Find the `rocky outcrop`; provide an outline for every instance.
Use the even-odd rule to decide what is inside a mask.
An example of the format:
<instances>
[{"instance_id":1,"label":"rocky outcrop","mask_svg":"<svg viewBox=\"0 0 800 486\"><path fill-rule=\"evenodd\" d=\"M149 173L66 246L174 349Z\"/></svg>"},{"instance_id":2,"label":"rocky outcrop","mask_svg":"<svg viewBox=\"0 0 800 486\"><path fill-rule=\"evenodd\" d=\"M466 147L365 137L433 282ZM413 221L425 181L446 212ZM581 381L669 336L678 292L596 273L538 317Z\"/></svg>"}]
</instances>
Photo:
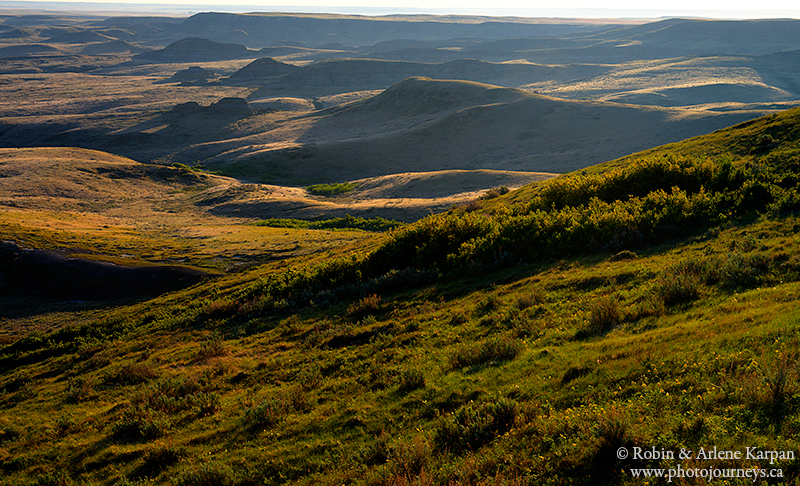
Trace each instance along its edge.
<instances>
[{"instance_id":1,"label":"rocky outcrop","mask_svg":"<svg viewBox=\"0 0 800 486\"><path fill-rule=\"evenodd\" d=\"M191 114L212 113L244 117L256 114L256 110L249 106L246 100L242 98L234 98L224 98L209 106L204 107L195 102L189 102L176 105L171 111L172 113L183 114Z\"/></svg>"},{"instance_id":2,"label":"rocky outcrop","mask_svg":"<svg viewBox=\"0 0 800 486\"><path fill-rule=\"evenodd\" d=\"M249 106L247 102L242 98L224 98L206 108L210 111L228 115L247 116L255 114L255 110Z\"/></svg>"},{"instance_id":3,"label":"rocky outcrop","mask_svg":"<svg viewBox=\"0 0 800 486\"><path fill-rule=\"evenodd\" d=\"M173 113L186 114L197 113L201 113L204 108L196 102L192 101L190 102L182 103L177 105L171 110Z\"/></svg>"},{"instance_id":4,"label":"rocky outcrop","mask_svg":"<svg viewBox=\"0 0 800 486\"><path fill-rule=\"evenodd\" d=\"M207 83L209 79L214 79L216 75L213 70L208 69L197 66L193 66L177 72L168 80L171 82L179 82L187 84L203 84Z\"/></svg>"}]
</instances>

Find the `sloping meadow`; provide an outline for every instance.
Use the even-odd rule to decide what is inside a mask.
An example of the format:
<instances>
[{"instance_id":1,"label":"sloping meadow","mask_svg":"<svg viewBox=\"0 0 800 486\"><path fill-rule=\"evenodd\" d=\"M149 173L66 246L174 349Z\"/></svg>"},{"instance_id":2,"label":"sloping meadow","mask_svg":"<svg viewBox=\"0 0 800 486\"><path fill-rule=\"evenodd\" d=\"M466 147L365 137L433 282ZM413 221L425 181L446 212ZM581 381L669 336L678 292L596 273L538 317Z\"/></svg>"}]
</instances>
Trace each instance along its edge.
<instances>
[{"instance_id":1,"label":"sloping meadow","mask_svg":"<svg viewBox=\"0 0 800 486\"><path fill-rule=\"evenodd\" d=\"M729 484L798 480L799 469L800 393L797 298L800 293L800 254L797 186L800 167L791 154L796 140L772 138L743 154L687 155L678 147L558 178L521 191L483 200L382 234L346 255L306 264L301 259L269 264L140 304L111 310L94 324L25 337L1 349L0 466L8 484L305 484L434 485L644 484L643 470L689 484L728 479ZM789 155L772 164L768 155L777 149ZM789 111L782 119L787 128L796 115Z\"/></svg>"}]
</instances>

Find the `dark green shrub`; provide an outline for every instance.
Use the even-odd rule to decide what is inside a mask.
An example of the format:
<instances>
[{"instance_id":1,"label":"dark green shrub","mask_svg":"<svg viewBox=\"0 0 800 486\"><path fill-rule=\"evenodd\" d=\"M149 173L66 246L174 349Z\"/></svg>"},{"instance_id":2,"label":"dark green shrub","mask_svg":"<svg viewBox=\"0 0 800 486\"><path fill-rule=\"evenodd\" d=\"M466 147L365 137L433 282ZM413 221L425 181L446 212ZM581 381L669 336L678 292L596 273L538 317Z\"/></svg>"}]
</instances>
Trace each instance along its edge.
<instances>
[{"instance_id":1,"label":"dark green shrub","mask_svg":"<svg viewBox=\"0 0 800 486\"><path fill-rule=\"evenodd\" d=\"M192 410L199 415L211 415L217 412L221 407L220 399L218 394L214 392L199 392L187 397L187 400L190 405Z\"/></svg>"},{"instance_id":2,"label":"dark green shrub","mask_svg":"<svg viewBox=\"0 0 800 486\"><path fill-rule=\"evenodd\" d=\"M630 432L629 420L618 412L612 410L599 418L595 434L597 438L597 448L587 462L587 473L597 480L599 484L617 484L620 475L623 468L628 466L629 462L619 458L618 453L621 446L630 450L635 444Z\"/></svg>"},{"instance_id":3,"label":"dark green shrub","mask_svg":"<svg viewBox=\"0 0 800 486\"><path fill-rule=\"evenodd\" d=\"M378 217L369 219L347 215L343 218L333 218L322 220L311 221L294 219L286 219L276 218L264 220L253 223L254 225L261 226L283 228L306 229L332 230L341 229L357 229L365 231L380 232L387 231L403 225L401 222Z\"/></svg>"},{"instance_id":4,"label":"dark green shrub","mask_svg":"<svg viewBox=\"0 0 800 486\"><path fill-rule=\"evenodd\" d=\"M572 381L591 373L592 369L590 367L582 366L572 366L567 369L563 375L561 381L562 386Z\"/></svg>"},{"instance_id":5,"label":"dark green shrub","mask_svg":"<svg viewBox=\"0 0 800 486\"><path fill-rule=\"evenodd\" d=\"M622 318L616 295L605 295L596 299L590 306L590 318L588 332L592 334L600 334L606 332L621 322Z\"/></svg>"},{"instance_id":6,"label":"dark green shrub","mask_svg":"<svg viewBox=\"0 0 800 486\"><path fill-rule=\"evenodd\" d=\"M143 464L136 469L133 476L136 477L156 477L163 471L183 459L189 456L188 452L185 447L173 445L159 445L147 453L144 458Z\"/></svg>"},{"instance_id":7,"label":"dark green shrub","mask_svg":"<svg viewBox=\"0 0 800 486\"><path fill-rule=\"evenodd\" d=\"M471 402L444 416L440 419L436 426L434 442L437 449L444 451L459 452L465 450L476 450L480 447L490 442L496 437L508 431L514 426L518 407L517 402L503 397L497 397L478 404Z\"/></svg>"},{"instance_id":8,"label":"dark green shrub","mask_svg":"<svg viewBox=\"0 0 800 486\"><path fill-rule=\"evenodd\" d=\"M348 192L354 189L355 184L351 183L333 183L331 184L317 184L309 186L306 188L311 194L321 196L332 196Z\"/></svg>"},{"instance_id":9,"label":"dark green shrub","mask_svg":"<svg viewBox=\"0 0 800 486\"><path fill-rule=\"evenodd\" d=\"M213 318L218 318L227 317L233 314L235 310L235 305L234 303L224 299L221 299L210 302L203 311L203 313L206 317Z\"/></svg>"},{"instance_id":10,"label":"dark green shrub","mask_svg":"<svg viewBox=\"0 0 800 486\"><path fill-rule=\"evenodd\" d=\"M452 325L461 325L467 323L469 320L469 316L467 312L463 310L454 312L450 317L449 322Z\"/></svg>"},{"instance_id":11,"label":"dark green shrub","mask_svg":"<svg viewBox=\"0 0 800 486\"><path fill-rule=\"evenodd\" d=\"M638 258L638 255L634 252L628 250L624 250L615 254L610 257L610 261L617 261L634 260Z\"/></svg>"},{"instance_id":12,"label":"dark green shrub","mask_svg":"<svg viewBox=\"0 0 800 486\"><path fill-rule=\"evenodd\" d=\"M700 292L700 285L703 277L706 273L706 267L701 263L694 261L685 261L669 267L660 277L656 286L655 292L666 306L672 306L693 301L699 298Z\"/></svg>"},{"instance_id":13,"label":"dark green shrub","mask_svg":"<svg viewBox=\"0 0 800 486\"><path fill-rule=\"evenodd\" d=\"M37 475L35 484L37 486L71 486L75 483L66 471L53 471Z\"/></svg>"},{"instance_id":14,"label":"dark green shrub","mask_svg":"<svg viewBox=\"0 0 800 486\"><path fill-rule=\"evenodd\" d=\"M762 284L768 277L770 273L770 261L767 256L758 254L752 255L730 254L721 263L718 269L717 274L722 286L730 289L745 288L752 288Z\"/></svg>"},{"instance_id":15,"label":"dark green shrub","mask_svg":"<svg viewBox=\"0 0 800 486\"><path fill-rule=\"evenodd\" d=\"M387 432L382 432L374 441L360 448L358 455L360 461L367 465L372 466L383 464L389 460L390 452L389 442L391 437Z\"/></svg>"},{"instance_id":16,"label":"dark green shrub","mask_svg":"<svg viewBox=\"0 0 800 486\"><path fill-rule=\"evenodd\" d=\"M496 295L491 293L487 293L481 297L477 304L477 307L479 311L486 313L498 308L500 304L500 299Z\"/></svg>"},{"instance_id":17,"label":"dark green shrub","mask_svg":"<svg viewBox=\"0 0 800 486\"><path fill-rule=\"evenodd\" d=\"M0 444L4 444L4 443L13 441L20 437L21 433L19 429L13 426L6 426L0 430Z\"/></svg>"},{"instance_id":18,"label":"dark green shrub","mask_svg":"<svg viewBox=\"0 0 800 486\"><path fill-rule=\"evenodd\" d=\"M93 396L94 392L94 385L92 380L88 378L78 377L71 377L68 382L67 395L67 401L71 403L78 403L87 400Z\"/></svg>"}]
</instances>

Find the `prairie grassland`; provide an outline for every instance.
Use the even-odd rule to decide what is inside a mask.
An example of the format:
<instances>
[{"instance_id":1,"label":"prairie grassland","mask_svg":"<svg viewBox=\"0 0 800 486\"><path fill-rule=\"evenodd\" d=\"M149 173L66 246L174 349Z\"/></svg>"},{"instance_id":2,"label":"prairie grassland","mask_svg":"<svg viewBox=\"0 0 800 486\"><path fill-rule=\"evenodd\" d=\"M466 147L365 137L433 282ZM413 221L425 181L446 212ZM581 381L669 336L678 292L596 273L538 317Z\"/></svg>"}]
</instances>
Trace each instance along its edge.
<instances>
[{"instance_id":1,"label":"prairie grassland","mask_svg":"<svg viewBox=\"0 0 800 486\"><path fill-rule=\"evenodd\" d=\"M4 176L0 182L0 200L5 204L0 219L3 239L12 240L40 249L76 248L100 258L112 259L130 264L178 262L185 265L218 270L230 269L240 264L267 259L309 254L332 246L357 241L365 236L358 232L299 231L291 229L260 228L244 224L253 218L215 216L206 210L210 206L202 197L206 194L219 198L221 192L237 194L242 185L236 181L184 168L149 166L101 152L78 149L42 148L38 149L5 149L0 152L0 169ZM233 195L222 198L227 202Z\"/></svg>"},{"instance_id":2,"label":"prairie grassland","mask_svg":"<svg viewBox=\"0 0 800 486\"><path fill-rule=\"evenodd\" d=\"M800 410L800 312L800 250L796 163L791 157L768 166L737 159L737 143L725 159L652 152L629 162L547 181L525 201L506 207L514 192L481 201L477 209L440 215L328 252L270 262L160 297L81 315L82 323L46 333L32 332L0 348L3 387L0 463L9 484L322 484L549 485L641 484L630 468L742 468L783 476L787 485L798 482L798 456L771 461L745 456L745 449L797 451ZM742 452L740 459L620 458L619 448L674 451L703 448ZM734 129L745 147L759 124L775 133L789 133L799 112L795 110ZM785 136L777 143L755 135L777 153L790 154L796 138Z\"/></svg>"},{"instance_id":3,"label":"prairie grassland","mask_svg":"<svg viewBox=\"0 0 800 486\"><path fill-rule=\"evenodd\" d=\"M614 456L618 447L690 448L712 444L723 450L742 450L747 446L773 450L797 450L798 314L795 305L800 289L790 267L751 281L741 274L695 280L695 293L684 299L664 299L669 280L686 277L674 269L716 260L727 269L738 259L800 254L794 230L799 220L794 216L738 225L690 241L616 255L603 254L514 267L465 278L389 288L364 297L344 293L311 307L295 308L288 301L266 308L236 295L277 269L267 266L222 278L211 284L113 311L93 326L49 335L35 334L4 348L4 400L2 464L8 483L121 484L150 478L161 484L420 484L609 484L641 484L626 472L626 467L676 467L672 461L621 461ZM794 478L796 463L743 460L713 466L780 468Z\"/></svg>"}]
</instances>

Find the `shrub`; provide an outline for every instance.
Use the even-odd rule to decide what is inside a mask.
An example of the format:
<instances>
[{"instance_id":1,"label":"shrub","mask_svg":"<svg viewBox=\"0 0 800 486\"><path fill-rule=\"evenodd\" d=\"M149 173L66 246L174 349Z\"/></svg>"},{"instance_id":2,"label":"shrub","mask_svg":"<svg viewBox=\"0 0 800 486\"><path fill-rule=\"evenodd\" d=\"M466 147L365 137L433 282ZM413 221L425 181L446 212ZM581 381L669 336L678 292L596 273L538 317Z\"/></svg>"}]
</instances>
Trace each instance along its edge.
<instances>
[{"instance_id":1,"label":"shrub","mask_svg":"<svg viewBox=\"0 0 800 486\"><path fill-rule=\"evenodd\" d=\"M117 383L127 385L144 383L158 377L158 373L150 364L144 363L134 363L122 367L112 379Z\"/></svg>"},{"instance_id":2,"label":"shrub","mask_svg":"<svg viewBox=\"0 0 800 486\"><path fill-rule=\"evenodd\" d=\"M333 218L313 221L294 219L275 218L259 221L252 224L259 226L282 228L307 229L332 230L341 229L357 229L365 231L380 232L387 231L402 226L401 222L378 217L369 219L347 215L343 218Z\"/></svg>"},{"instance_id":3,"label":"shrub","mask_svg":"<svg viewBox=\"0 0 800 486\"><path fill-rule=\"evenodd\" d=\"M572 381L579 378L591 373L592 369L590 367L582 366L572 366L567 369L563 375L561 381L562 386Z\"/></svg>"},{"instance_id":4,"label":"shrub","mask_svg":"<svg viewBox=\"0 0 800 486\"><path fill-rule=\"evenodd\" d=\"M468 312L462 309L455 312L450 316L449 323L452 325L461 325L467 323L469 320Z\"/></svg>"},{"instance_id":5,"label":"shrub","mask_svg":"<svg viewBox=\"0 0 800 486\"><path fill-rule=\"evenodd\" d=\"M460 206L465 212L469 213L473 212L478 211L483 207L479 200L477 199L464 204Z\"/></svg>"},{"instance_id":6,"label":"shrub","mask_svg":"<svg viewBox=\"0 0 800 486\"><path fill-rule=\"evenodd\" d=\"M220 318L232 315L235 311L235 304L225 299L218 299L208 304L203 311L203 313L206 317L213 318Z\"/></svg>"},{"instance_id":7,"label":"shrub","mask_svg":"<svg viewBox=\"0 0 800 486\"><path fill-rule=\"evenodd\" d=\"M620 323L622 317L616 296L608 294L600 297L593 302L590 308L591 313L588 332L592 334L600 334L606 332L616 325Z\"/></svg>"},{"instance_id":8,"label":"shrub","mask_svg":"<svg viewBox=\"0 0 800 486\"><path fill-rule=\"evenodd\" d=\"M143 464L137 468L134 475L139 476L155 477L162 471L175 464L189 455L185 447L173 445L159 445L147 453L144 457Z\"/></svg>"},{"instance_id":9,"label":"shrub","mask_svg":"<svg viewBox=\"0 0 800 486\"><path fill-rule=\"evenodd\" d=\"M221 336L217 335L213 335L203 341L196 355L196 359L201 360L205 360L226 355L227 355L228 351Z\"/></svg>"},{"instance_id":10,"label":"shrub","mask_svg":"<svg viewBox=\"0 0 800 486\"><path fill-rule=\"evenodd\" d=\"M188 401L193 411L194 411L199 415L211 415L217 412L221 407L220 399L218 394L214 392L199 392L188 396Z\"/></svg>"},{"instance_id":11,"label":"shrub","mask_svg":"<svg viewBox=\"0 0 800 486\"><path fill-rule=\"evenodd\" d=\"M69 486L75 484L75 483L66 471L53 471L37 475L35 484L37 486Z\"/></svg>"},{"instance_id":12,"label":"shrub","mask_svg":"<svg viewBox=\"0 0 800 486\"><path fill-rule=\"evenodd\" d=\"M493 364L514 359L522 351L523 347L522 343L518 340L509 338L494 338L478 343L464 346L450 357L450 364L453 369L486 364Z\"/></svg>"},{"instance_id":13,"label":"shrub","mask_svg":"<svg viewBox=\"0 0 800 486\"><path fill-rule=\"evenodd\" d=\"M489 312L499 307L500 303L500 299L494 294L488 293L483 295L477 304L477 308L482 312Z\"/></svg>"},{"instance_id":14,"label":"shrub","mask_svg":"<svg viewBox=\"0 0 800 486\"><path fill-rule=\"evenodd\" d=\"M299 386L286 387L277 391L258 405L250 409L246 413L246 419L254 427L269 428L281 422L284 418L292 413L307 411L310 407L309 399L305 391Z\"/></svg>"},{"instance_id":15,"label":"shrub","mask_svg":"<svg viewBox=\"0 0 800 486\"><path fill-rule=\"evenodd\" d=\"M153 409L145 404L140 404L136 405L128 405L122 412L114 425L114 431L116 435L129 440L149 440L167 435L172 426L171 420L162 412Z\"/></svg>"},{"instance_id":16,"label":"shrub","mask_svg":"<svg viewBox=\"0 0 800 486\"><path fill-rule=\"evenodd\" d=\"M12 425L13 426L7 426L3 427L0 431L0 445L4 444L4 443L13 441L20 437L21 433L19 429Z\"/></svg>"},{"instance_id":17,"label":"shrub","mask_svg":"<svg viewBox=\"0 0 800 486\"><path fill-rule=\"evenodd\" d=\"M760 380L763 386L761 391L756 393L752 400L754 407L759 413L765 422L773 426L776 434L780 434L784 419L795 411L797 404L796 398L798 390L798 375L796 367L789 364L789 360L785 353L781 355L774 363L761 372Z\"/></svg>"},{"instance_id":18,"label":"shrub","mask_svg":"<svg viewBox=\"0 0 800 486\"><path fill-rule=\"evenodd\" d=\"M372 466L383 464L387 462L391 453L389 443L391 435L383 431L379 436L376 437L376 440L361 448L358 455L362 463Z\"/></svg>"},{"instance_id":19,"label":"shrub","mask_svg":"<svg viewBox=\"0 0 800 486\"><path fill-rule=\"evenodd\" d=\"M67 401L71 403L78 403L89 399L94 393L94 386L92 380L88 378L78 377L73 377L68 380L67 397Z\"/></svg>"},{"instance_id":20,"label":"shrub","mask_svg":"<svg viewBox=\"0 0 800 486\"><path fill-rule=\"evenodd\" d=\"M426 384L424 373L420 370L416 369L408 369L403 371L401 376L400 391L407 392L415 390L415 389L424 388Z\"/></svg>"},{"instance_id":21,"label":"shrub","mask_svg":"<svg viewBox=\"0 0 800 486\"><path fill-rule=\"evenodd\" d=\"M610 257L610 261L617 261L634 260L638 258L638 255L634 252L628 250L624 250L615 254Z\"/></svg>"},{"instance_id":22,"label":"shrub","mask_svg":"<svg viewBox=\"0 0 800 486\"><path fill-rule=\"evenodd\" d=\"M358 320L371 315L377 314L380 309L381 303L381 297L376 294L371 294L352 304L347 308L346 313L348 317Z\"/></svg>"},{"instance_id":23,"label":"shrub","mask_svg":"<svg viewBox=\"0 0 800 486\"><path fill-rule=\"evenodd\" d=\"M465 450L475 450L491 441L496 437L510 430L515 422L518 406L517 402L503 397L497 397L478 404L471 402L459 408L455 412L443 416L436 425L434 442L438 450L457 452Z\"/></svg>"},{"instance_id":24,"label":"shrub","mask_svg":"<svg viewBox=\"0 0 800 486\"><path fill-rule=\"evenodd\" d=\"M306 187L311 194L321 196L331 196L349 192L355 188L355 184L351 183L333 183L331 184L317 184Z\"/></svg>"},{"instance_id":25,"label":"shrub","mask_svg":"<svg viewBox=\"0 0 800 486\"><path fill-rule=\"evenodd\" d=\"M758 254L752 255L730 254L718 267L717 274L722 286L730 289L747 288L755 287L763 283L770 273L770 261L768 257Z\"/></svg>"},{"instance_id":26,"label":"shrub","mask_svg":"<svg viewBox=\"0 0 800 486\"><path fill-rule=\"evenodd\" d=\"M627 462L620 460L617 454L620 447L631 448L634 444L630 431L629 420L616 410L611 410L599 417L595 434L598 440L597 447L589 464L589 474L599 480L603 484L615 484L622 468L626 466Z\"/></svg>"},{"instance_id":27,"label":"shrub","mask_svg":"<svg viewBox=\"0 0 800 486\"><path fill-rule=\"evenodd\" d=\"M491 189L478 198L481 200L486 200L493 199L506 194L510 192L509 188L505 186L500 186Z\"/></svg>"},{"instance_id":28,"label":"shrub","mask_svg":"<svg viewBox=\"0 0 800 486\"><path fill-rule=\"evenodd\" d=\"M395 474L404 477L410 477L418 475L425 469L426 469L431 457L431 447L427 439L422 436L418 435L413 437L410 441L398 441L393 444L390 450L390 459L393 463Z\"/></svg>"},{"instance_id":29,"label":"shrub","mask_svg":"<svg viewBox=\"0 0 800 486\"><path fill-rule=\"evenodd\" d=\"M544 291L539 287L534 287L531 291L527 293L520 296L517 301L517 308L521 310L526 309L535 305L539 305L544 304L546 299L546 295Z\"/></svg>"},{"instance_id":30,"label":"shrub","mask_svg":"<svg viewBox=\"0 0 800 486\"><path fill-rule=\"evenodd\" d=\"M672 306L685 303L690 302L699 298L700 290L701 278L706 272L704 267L701 263L694 261L685 261L670 267L660 276L655 289L656 293L666 306Z\"/></svg>"}]
</instances>

